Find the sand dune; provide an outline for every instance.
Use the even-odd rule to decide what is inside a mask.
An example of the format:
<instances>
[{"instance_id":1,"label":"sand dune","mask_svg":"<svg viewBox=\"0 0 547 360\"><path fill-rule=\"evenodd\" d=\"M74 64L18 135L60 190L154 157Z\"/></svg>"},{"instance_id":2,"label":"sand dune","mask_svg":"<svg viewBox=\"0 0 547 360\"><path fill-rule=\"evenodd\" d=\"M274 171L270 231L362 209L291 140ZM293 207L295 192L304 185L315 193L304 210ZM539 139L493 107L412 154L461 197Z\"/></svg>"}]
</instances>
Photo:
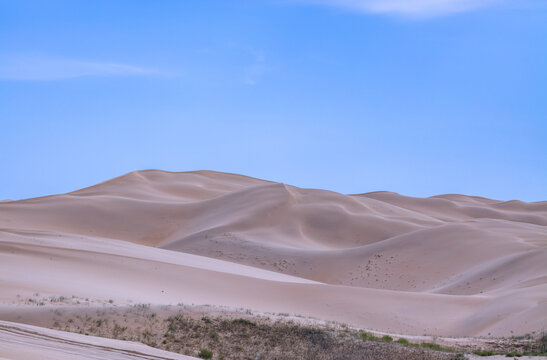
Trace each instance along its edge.
<instances>
[{"instance_id":1,"label":"sand dune","mask_svg":"<svg viewBox=\"0 0 547 360\"><path fill-rule=\"evenodd\" d=\"M547 202L500 201L463 195L443 195L427 198L412 198L388 192L348 195L323 190L307 189L236 175L205 171L177 173L150 170L131 173L97 185L67 194L0 203L0 300L5 304L14 304L33 293L104 300L113 299L116 304L147 302L158 304L194 303L250 308L258 311L285 312L344 322L365 328L402 333L463 336L488 335L506 336L540 330L547 322Z\"/></svg>"}]
</instances>

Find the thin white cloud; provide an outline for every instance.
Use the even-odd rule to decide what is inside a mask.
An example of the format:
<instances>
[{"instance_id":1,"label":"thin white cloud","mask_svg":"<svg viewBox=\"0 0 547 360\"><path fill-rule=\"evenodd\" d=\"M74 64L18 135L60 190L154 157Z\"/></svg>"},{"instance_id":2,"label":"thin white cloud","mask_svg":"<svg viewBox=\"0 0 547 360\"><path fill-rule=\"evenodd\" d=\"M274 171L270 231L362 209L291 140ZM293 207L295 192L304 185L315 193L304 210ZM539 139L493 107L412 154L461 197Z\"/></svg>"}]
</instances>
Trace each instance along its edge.
<instances>
[{"instance_id":1,"label":"thin white cloud","mask_svg":"<svg viewBox=\"0 0 547 360\"><path fill-rule=\"evenodd\" d=\"M98 76L106 77L111 76L148 76L161 74L155 69L121 63L94 61L32 56L0 56L0 79L9 80L21 80L48 81L83 77Z\"/></svg>"},{"instance_id":2,"label":"thin white cloud","mask_svg":"<svg viewBox=\"0 0 547 360\"><path fill-rule=\"evenodd\" d=\"M365 13L380 13L414 17L425 17L450 14L469 11L505 2L510 0L296 0L296 2L324 5Z\"/></svg>"}]
</instances>

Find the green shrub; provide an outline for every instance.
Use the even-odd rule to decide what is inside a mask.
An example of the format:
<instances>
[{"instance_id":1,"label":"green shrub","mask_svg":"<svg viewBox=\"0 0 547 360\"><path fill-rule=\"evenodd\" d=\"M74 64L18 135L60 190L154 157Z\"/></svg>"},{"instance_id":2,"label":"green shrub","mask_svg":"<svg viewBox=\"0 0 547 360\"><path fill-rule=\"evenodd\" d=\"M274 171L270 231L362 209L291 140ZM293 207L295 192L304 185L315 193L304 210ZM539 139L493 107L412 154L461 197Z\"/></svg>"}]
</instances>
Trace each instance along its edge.
<instances>
[{"instance_id":1,"label":"green shrub","mask_svg":"<svg viewBox=\"0 0 547 360\"><path fill-rule=\"evenodd\" d=\"M206 359L212 359L213 355L213 352L209 350L205 349L201 349L198 355L199 358Z\"/></svg>"},{"instance_id":2,"label":"green shrub","mask_svg":"<svg viewBox=\"0 0 547 360\"><path fill-rule=\"evenodd\" d=\"M421 348L422 347L434 350L440 351L445 350L438 344L426 342L422 342L421 344Z\"/></svg>"},{"instance_id":3,"label":"green shrub","mask_svg":"<svg viewBox=\"0 0 547 360\"><path fill-rule=\"evenodd\" d=\"M360 332L359 330L359 336L364 340L379 341L380 339L380 338L375 336L372 334L365 332L361 330Z\"/></svg>"},{"instance_id":4,"label":"green shrub","mask_svg":"<svg viewBox=\"0 0 547 360\"><path fill-rule=\"evenodd\" d=\"M399 343L403 345L409 345L409 341L407 339L403 338L400 338L396 341Z\"/></svg>"},{"instance_id":5,"label":"green shrub","mask_svg":"<svg viewBox=\"0 0 547 360\"><path fill-rule=\"evenodd\" d=\"M382 341L387 342L392 342L393 340L393 338L392 337L388 335L384 335L381 339Z\"/></svg>"},{"instance_id":6,"label":"green shrub","mask_svg":"<svg viewBox=\"0 0 547 360\"><path fill-rule=\"evenodd\" d=\"M473 351L473 354L480 356L490 356L494 355L494 352L490 350L477 350Z\"/></svg>"}]
</instances>

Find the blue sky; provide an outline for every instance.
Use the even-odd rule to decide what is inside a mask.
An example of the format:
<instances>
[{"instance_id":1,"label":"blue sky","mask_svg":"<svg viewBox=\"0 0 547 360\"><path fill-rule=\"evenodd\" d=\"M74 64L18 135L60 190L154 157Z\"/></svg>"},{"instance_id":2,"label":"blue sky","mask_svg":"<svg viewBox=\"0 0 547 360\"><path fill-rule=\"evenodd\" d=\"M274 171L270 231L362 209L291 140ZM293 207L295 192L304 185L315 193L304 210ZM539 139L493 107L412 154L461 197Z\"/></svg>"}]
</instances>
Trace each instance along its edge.
<instances>
[{"instance_id":1,"label":"blue sky","mask_svg":"<svg viewBox=\"0 0 547 360\"><path fill-rule=\"evenodd\" d=\"M0 198L18 199L74 190L135 170L153 168L175 171L206 169L239 173L304 187L323 188L345 193L387 190L416 197L456 192L500 199L547 200L547 7L544 1L506 0L386 0L124 1L0 1Z\"/></svg>"}]
</instances>

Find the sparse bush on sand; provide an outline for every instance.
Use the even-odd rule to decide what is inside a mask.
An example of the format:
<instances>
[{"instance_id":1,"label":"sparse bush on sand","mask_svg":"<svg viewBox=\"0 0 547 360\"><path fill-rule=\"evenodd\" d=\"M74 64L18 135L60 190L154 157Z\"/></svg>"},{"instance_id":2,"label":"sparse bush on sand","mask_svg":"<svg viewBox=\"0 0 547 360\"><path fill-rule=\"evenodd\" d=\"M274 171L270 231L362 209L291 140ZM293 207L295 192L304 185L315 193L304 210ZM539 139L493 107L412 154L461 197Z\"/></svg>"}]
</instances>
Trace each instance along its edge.
<instances>
[{"instance_id":1,"label":"sparse bush on sand","mask_svg":"<svg viewBox=\"0 0 547 360\"><path fill-rule=\"evenodd\" d=\"M392 342L393 340L393 338L392 337L388 335L384 335L381 339L382 341L387 342Z\"/></svg>"},{"instance_id":2,"label":"sparse bush on sand","mask_svg":"<svg viewBox=\"0 0 547 360\"><path fill-rule=\"evenodd\" d=\"M490 356L494 355L494 352L490 350L477 350L473 351L473 354L480 356Z\"/></svg>"},{"instance_id":3,"label":"sparse bush on sand","mask_svg":"<svg viewBox=\"0 0 547 360\"><path fill-rule=\"evenodd\" d=\"M212 359L213 355L213 352L209 350L205 349L201 349L198 355L199 358L206 359Z\"/></svg>"},{"instance_id":4,"label":"sparse bush on sand","mask_svg":"<svg viewBox=\"0 0 547 360\"><path fill-rule=\"evenodd\" d=\"M405 338L399 338L397 341L397 343L399 343L403 345L408 345L411 343Z\"/></svg>"}]
</instances>

